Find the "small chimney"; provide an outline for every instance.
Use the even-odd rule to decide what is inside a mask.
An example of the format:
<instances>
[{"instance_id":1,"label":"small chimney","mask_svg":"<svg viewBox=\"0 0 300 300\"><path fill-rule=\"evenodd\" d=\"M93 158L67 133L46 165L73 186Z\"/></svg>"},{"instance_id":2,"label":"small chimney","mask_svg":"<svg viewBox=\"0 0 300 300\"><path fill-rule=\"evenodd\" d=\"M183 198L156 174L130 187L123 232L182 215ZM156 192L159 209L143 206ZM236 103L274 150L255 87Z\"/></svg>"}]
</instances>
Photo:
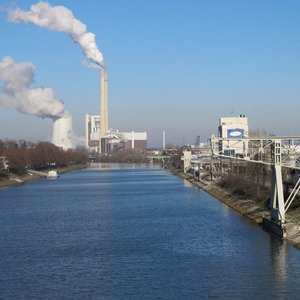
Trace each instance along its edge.
<instances>
[{"instance_id":1,"label":"small chimney","mask_svg":"<svg viewBox=\"0 0 300 300\"><path fill-rule=\"evenodd\" d=\"M131 144L133 150L135 145L134 136L134 131L132 131L131 136Z\"/></svg>"}]
</instances>

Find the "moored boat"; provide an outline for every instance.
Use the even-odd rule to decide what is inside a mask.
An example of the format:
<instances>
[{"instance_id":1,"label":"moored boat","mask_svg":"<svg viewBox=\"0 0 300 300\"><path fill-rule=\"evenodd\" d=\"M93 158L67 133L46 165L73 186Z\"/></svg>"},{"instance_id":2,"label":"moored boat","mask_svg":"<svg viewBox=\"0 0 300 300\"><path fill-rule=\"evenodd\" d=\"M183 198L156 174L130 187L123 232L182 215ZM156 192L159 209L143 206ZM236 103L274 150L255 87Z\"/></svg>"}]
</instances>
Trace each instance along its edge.
<instances>
[{"instance_id":1,"label":"moored boat","mask_svg":"<svg viewBox=\"0 0 300 300\"><path fill-rule=\"evenodd\" d=\"M59 176L56 170L52 170L48 172L47 178L52 179L57 179Z\"/></svg>"}]
</instances>

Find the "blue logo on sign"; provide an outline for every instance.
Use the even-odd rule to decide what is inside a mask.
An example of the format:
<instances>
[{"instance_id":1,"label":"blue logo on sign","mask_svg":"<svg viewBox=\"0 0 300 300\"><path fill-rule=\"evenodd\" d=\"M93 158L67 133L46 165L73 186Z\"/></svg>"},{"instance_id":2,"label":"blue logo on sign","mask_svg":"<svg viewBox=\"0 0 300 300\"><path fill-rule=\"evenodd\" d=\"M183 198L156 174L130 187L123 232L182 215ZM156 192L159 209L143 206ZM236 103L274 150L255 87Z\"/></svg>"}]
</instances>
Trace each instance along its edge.
<instances>
[{"instance_id":1,"label":"blue logo on sign","mask_svg":"<svg viewBox=\"0 0 300 300\"><path fill-rule=\"evenodd\" d=\"M244 136L244 130L242 129L228 129L227 132L227 136L233 138L245 137Z\"/></svg>"}]
</instances>

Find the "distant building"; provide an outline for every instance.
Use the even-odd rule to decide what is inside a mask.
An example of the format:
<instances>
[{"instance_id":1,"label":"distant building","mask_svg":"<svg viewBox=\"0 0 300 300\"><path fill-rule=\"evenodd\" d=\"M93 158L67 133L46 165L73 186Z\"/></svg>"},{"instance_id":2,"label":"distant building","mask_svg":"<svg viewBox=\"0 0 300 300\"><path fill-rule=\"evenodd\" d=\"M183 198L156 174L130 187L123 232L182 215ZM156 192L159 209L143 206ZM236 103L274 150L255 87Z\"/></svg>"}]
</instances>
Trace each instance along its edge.
<instances>
[{"instance_id":1,"label":"distant building","mask_svg":"<svg viewBox=\"0 0 300 300\"><path fill-rule=\"evenodd\" d=\"M132 149L145 150L147 147L147 133L145 132L133 132L135 131L127 132L119 132L119 130L115 129L110 129L105 136L105 142L106 152L116 151L121 150L127 150Z\"/></svg>"},{"instance_id":2,"label":"distant building","mask_svg":"<svg viewBox=\"0 0 300 300\"><path fill-rule=\"evenodd\" d=\"M230 140L221 141L219 146L219 150L225 155L231 156L242 155L243 153L243 143L238 141L241 138L245 138L249 137L248 119L245 115L241 115L237 117L221 117L219 121L218 136L222 138L229 138Z\"/></svg>"},{"instance_id":3,"label":"distant building","mask_svg":"<svg viewBox=\"0 0 300 300\"><path fill-rule=\"evenodd\" d=\"M145 150L147 147L147 132L133 132L135 131L127 132L121 132L117 129L109 129L106 133L102 139L102 146L103 148L101 152L108 152L122 150L134 149ZM91 152L99 152L100 122L100 117L96 115L90 115L86 114L86 148Z\"/></svg>"},{"instance_id":4,"label":"distant building","mask_svg":"<svg viewBox=\"0 0 300 300\"><path fill-rule=\"evenodd\" d=\"M187 172L191 165L192 156L192 152L187 150L184 150L183 153L183 157L182 155L181 159L183 162L183 168L185 173Z\"/></svg>"},{"instance_id":5,"label":"distant building","mask_svg":"<svg viewBox=\"0 0 300 300\"><path fill-rule=\"evenodd\" d=\"M131 131L133 132L124 132L120 134L122 134L124 147L125 150L130 149L134 149L145 150L147 147L147 133L145 132L137 132Z\"/></svg>"},{"instance_id":6,"label":"distant building","mask_svg":"<svg viewBox=\"0 0 300 300\"><path fill-rule=\"evenodd\" d=\"M86 114L85 119L85 125L86 123L85 130L86 131L85 138L85 143L86 149L89 149L89 151L93 151L98 152L99 147L100 129L100 116L98 115L92 115Z\"/></svg>"}]
</instances>

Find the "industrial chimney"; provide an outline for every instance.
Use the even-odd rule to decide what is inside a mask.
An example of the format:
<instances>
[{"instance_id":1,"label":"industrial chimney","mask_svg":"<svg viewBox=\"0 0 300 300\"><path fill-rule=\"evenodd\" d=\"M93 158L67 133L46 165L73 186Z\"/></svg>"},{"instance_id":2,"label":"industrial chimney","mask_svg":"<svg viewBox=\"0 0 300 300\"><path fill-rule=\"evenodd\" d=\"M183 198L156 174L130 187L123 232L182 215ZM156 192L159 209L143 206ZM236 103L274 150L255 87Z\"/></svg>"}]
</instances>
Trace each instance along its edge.
<instances>
[{"instance_id":1,"label":"industrial chimney","mask_svg":"<svg viewBox=\"0 0 300 300\"><path fill-rule=\"evenodd\" d=\"M63 117L54 119L53 122L53 130L52 143L58 147L62 147L65 150L74 148L74 145L72 139L73 134L72 125L72 116L73 115L69 114Z\"/></svg>"},{"instance_id":2,"label":"industrial chimney","mask_svg":"<svg viewBox=\"0 0 300 300\"><path fill-rule=\"evenodd\" d=\"M100 131L99 148L99 152L101 153L105 152L105 142L104 138L108 130L108 81L107 72L105 68L101 66L100 81Z\"/></svg>"}]
</instances>

